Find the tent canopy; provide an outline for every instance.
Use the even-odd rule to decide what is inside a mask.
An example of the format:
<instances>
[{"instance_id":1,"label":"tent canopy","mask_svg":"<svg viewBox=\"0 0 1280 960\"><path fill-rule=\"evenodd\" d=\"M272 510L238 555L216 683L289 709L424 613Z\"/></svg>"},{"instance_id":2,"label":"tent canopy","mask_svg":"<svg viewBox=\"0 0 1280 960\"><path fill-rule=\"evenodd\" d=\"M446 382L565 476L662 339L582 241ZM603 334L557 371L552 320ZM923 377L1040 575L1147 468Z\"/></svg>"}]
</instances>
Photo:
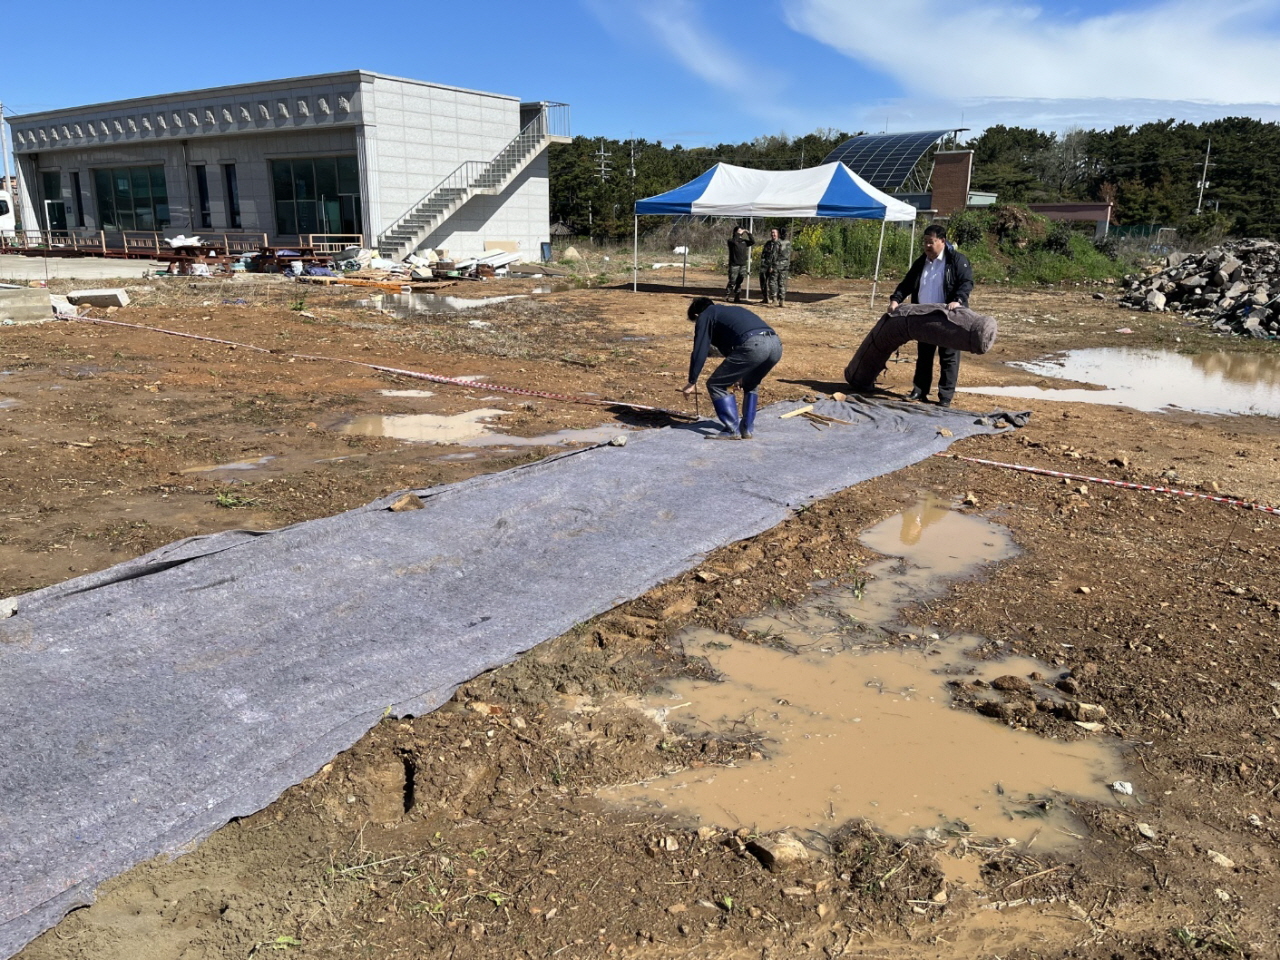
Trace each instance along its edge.
<instances>
[{"instance_id":1,"label":"tent canopy","mask_svg":"<svg viewBox=\"0 0 1280 960\"><path fill-rule=\"evenodd\" d=\"M745 168L719 163L697 178L669 192L637 201L635 205L635 215L689 215L755 217L820 217L915 221L917 208L889 196L861 179L842 163L833 162L814 167L791 171L768 171Z\"/></svg>"}]
</instances>

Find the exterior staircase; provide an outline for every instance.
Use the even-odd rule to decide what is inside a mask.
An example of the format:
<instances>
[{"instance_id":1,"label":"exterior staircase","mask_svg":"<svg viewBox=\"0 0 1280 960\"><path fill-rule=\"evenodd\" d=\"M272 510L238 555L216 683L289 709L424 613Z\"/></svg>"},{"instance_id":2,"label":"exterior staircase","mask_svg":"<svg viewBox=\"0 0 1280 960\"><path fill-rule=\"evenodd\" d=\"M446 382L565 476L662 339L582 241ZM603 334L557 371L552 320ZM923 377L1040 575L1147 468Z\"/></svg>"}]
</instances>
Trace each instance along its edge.
<instances>
[{"instance_id":1,"label":"exterior staircase","mask_svg":"<svg viewBox=\"0 0 1280 960\"><path fill-rule=\"evenodd\" d=\"M498 195L552 142L568 142L568 107L563 104L540 104L537 112L516 137L489 161L464 161L378 238L379 256L398 261L412 253L446 220L476 195Z\"/></svg>"}]
</instances>

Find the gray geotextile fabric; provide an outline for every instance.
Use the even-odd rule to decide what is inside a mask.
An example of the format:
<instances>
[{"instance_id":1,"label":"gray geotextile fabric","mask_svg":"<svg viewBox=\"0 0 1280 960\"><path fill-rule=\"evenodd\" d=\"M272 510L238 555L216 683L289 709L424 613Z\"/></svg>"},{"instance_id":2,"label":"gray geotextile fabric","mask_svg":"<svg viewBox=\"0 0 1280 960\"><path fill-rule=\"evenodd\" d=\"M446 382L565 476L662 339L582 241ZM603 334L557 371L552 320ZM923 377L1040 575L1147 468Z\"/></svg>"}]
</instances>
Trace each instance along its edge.
<instances>
[{"instance_id":1,"label":"gray geotextile fabric","mask_svg":"<svg viewBox=\"0 0 1280 960\"><path fill-rule=\"evenodd\" d=\"M949 310L936 304L908 304L899 306L894 312L883 314L864 338L844 372L846 382L856 390L867 391L873 388L876 380L885 368L891 354L910 340L942 347L980 354L987 352L996 340L997 326L995 319L963 307Z\"/></svg>"},{"instance_id":2,"label":"gray geotextile fabric","mask_svg":"<svg viewBox=\"0 0 1280 960\"><path fill-rule=\"evenodd\" d=\"M418 492L424 509L393 513L394 495L356 510L267 533L232 532L180 541L131 562L4 602L14 615L0 621L0 711L4 772L0 782L0 955L7 958L77 905L89 903L100 882L160 853L176 855L232 818L258 811L355 742L385 715L426 714L447 700L458 685L698 564L706 552L770 528L807 502L923 459L968 435L996 432L967 413L916 404L819 401L815 412L853 422L819 427L803 417L779 419L795 402L761 410L755 441L711 441L708 423L629 434L626 446L605 445L560 455L503 473Z\"/></svg>"}]
</instances>

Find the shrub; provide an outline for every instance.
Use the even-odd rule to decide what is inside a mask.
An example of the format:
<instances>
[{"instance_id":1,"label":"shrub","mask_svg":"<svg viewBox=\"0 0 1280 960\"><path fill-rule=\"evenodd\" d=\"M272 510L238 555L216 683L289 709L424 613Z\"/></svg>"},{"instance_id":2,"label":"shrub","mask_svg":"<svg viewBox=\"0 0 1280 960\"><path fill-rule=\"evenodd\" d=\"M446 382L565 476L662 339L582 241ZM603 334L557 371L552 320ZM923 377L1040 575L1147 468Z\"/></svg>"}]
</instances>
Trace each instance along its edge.
<instances>
[{"instance_id":1,"label":"shrub","mask_svg":"<svg viewBox=\"0 0 1280 960\"><path fill-rule=\"evenodd\" d=\"M1118 236L1112 234L1108 234L1102 237L1094 239L1093 244L1095 249L1101 254L1109 259L1114 260L1119 258L1121 242Z\"/></svg>"},{"instance_id":2,"label":"shrub","mask_svg":"<svg viewBox=\"0 0 1280 960\"><path fill-rule=\"evenodd\" d=\"M1176 226L1179 239L1193 245L1212 245L1224 239L1232 226L1231 218L1216 211L1206 211L1188 216Z\"/></svg>"},{"instance_id":3,"label":"shrub","mask_svg":"<svg viewBox=\"0 0 1280 960\"><path fill-rule=\"evenodd\" d=\"M958 247L968 247L975 246L983 242L987 234L992 228L992 217L987 211L973 210L964 210L952 216L948 224L948 236Z\"/></svg>"},{"instance_id":4,"label":"shrub","mask_svg":"<svg viewBox=\"0 0 1280 960\"><path fill-rule=\"evenodd\" d=\"M1071 242L1073 235L1073 230L1068 222L1059 221L1051 224L1042 242L1043 248L1055 254L1067 256L1071 256Z\"/></svg>"}]
</instances>

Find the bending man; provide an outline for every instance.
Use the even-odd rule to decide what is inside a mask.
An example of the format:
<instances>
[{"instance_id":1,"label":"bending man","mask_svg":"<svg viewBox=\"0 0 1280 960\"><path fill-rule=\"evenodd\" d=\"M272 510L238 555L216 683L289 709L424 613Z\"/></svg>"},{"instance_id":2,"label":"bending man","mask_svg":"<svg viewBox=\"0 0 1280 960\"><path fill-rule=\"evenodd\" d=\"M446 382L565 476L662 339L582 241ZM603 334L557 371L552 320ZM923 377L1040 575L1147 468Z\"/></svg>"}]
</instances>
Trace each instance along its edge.
<instances>
[{"instance_id":1,"label":"bending man","mask_svg":"<svg viewBox=\"0 0 1280 960\"><path fill-rule=\"evenodd\" d=\"M946 232L944 226L933 224L925 228L923 235L923 253L913 264L890 298L888 312L893 313L908 297L918 304L945 304L948 310L967 305L974 284L972 268L967 258L946 241ZM917 359L912 388L908 395L909 400L925 400L932 387L934 355L938 355L940 368L938 394L940 406L950 406L957 386L961 351L917 342Z\"/></svg>"},{"instance_id":2,"label":"bending man","mask_svg":"<svg viewBox=\"0 0 1280 960\"><path fill-rule=\"evenodd\" d=\"M721 439L751 439L758 406L758 386L782 357L782 344L775 331L745 307L716 304L707 297L698 297L688 307L688 319L695 324L693 349L691 353L688 382L682 391L686 396L693 393L712 345L726 357L708 379L707 388L722 428ZM741 418L732 390L740 382L744 396Z\"/></svg>"}]
</instances>

